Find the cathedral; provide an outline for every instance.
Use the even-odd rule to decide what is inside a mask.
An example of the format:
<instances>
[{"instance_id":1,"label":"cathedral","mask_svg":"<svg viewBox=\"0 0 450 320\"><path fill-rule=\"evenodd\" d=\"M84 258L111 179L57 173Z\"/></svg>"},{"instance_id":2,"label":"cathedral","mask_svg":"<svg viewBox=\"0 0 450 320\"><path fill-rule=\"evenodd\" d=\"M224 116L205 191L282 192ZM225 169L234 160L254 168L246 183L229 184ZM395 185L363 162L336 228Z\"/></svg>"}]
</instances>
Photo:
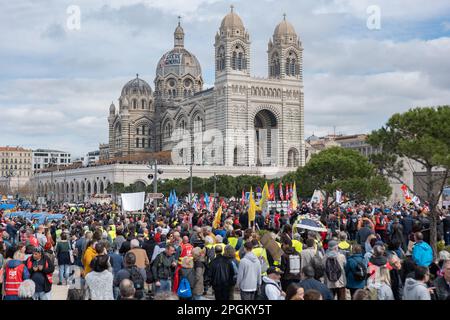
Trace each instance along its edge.
<instances>
[{"instance_id":1,"label":"cathedral","mask_svg":"<svg viewBox=\"0 0 450 320\"><path fill-rule=\"evenodd\" d=\"M108 149L109 159L144 153L171 152L173 164L217 165L250 167L259 166L294 167L304 165L304 109L302 44L293 26L284 18L276 27L267 48L268 76L264 78L252 77L250 67L250 36L238 14L232 10L224 17L215 38L215 86L205 90L201 66L196 56L184 47L185 33L179 21L174 33L174 47L162 56L157 65L154 89L138 75L124 86L118 101L118 108L112 103L109 110L109 142Z\"/></svg>"}]
</instances>

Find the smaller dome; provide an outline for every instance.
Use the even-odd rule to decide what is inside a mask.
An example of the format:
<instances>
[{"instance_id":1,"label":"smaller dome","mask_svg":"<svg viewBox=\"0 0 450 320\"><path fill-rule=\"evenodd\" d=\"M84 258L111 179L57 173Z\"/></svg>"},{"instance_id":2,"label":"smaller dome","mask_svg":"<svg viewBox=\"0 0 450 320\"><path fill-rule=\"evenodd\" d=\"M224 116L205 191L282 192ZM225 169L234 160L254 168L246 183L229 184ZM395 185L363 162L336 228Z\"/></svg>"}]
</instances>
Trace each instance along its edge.
<instances>
[{"instance_id":1,"label":"smaller dome","mask_svg":"<svg viewBox=\"0 0 450 320\"><path fill-rule=\"evenodd\" d=\"M124 96L122 99L122 107L127 107L129 106L129 102L127 98Z\"/></svg>"},{"instance_id":2,"label":"smaller dome","mask_svg":"<svg viewBox=\"0 0 450 320\"><path fill-rule=\"evenodd\" d=\"M184 34L184 31L180 24L178 24L177 28L176 28L174 33L177 34Z\"/></svg>"},{"instance_id":3,"label":"smaller dome","mask_svg":"<svg viewBox=\"0 0 450 320\"><path fill-rule=\"evenodd\" d=\"M137 94L150 95L152 94L152 90L149 84L145 81L139 78L139 75L137 74L135 79L134 79L130 81L123 87L121 95L123 96L133 94Z\"/></svg>"},{"instance_id":4,"label":"smaller dome","mask_svg":"<svg viewBox=\"0 0 450 320\"><path fill-rule=\"evenodd\" d=\"M231 8L231 12L226 15L223 19L221 25L221 29L226 29L231 28L229 29L235 28L239 28L244 29L244 25L241 18L233 11L234 7L232 5Z\"/></svg>"},{"instance_id":5,"label":"smaller dome","mask_svg":"<svg viewBox=\"0 0 450 320\"><path fill-rule=\"evenodd\" d=\"M110 113L113 113L111 114L115 113L115 106L113 102L112 103L110 106L110 110L109 108Z\"/></svg>"},{"instance_id":6,"label":"smaller dome","mask_svg":"<svg viewBox=\"0 0 450 320\"><path fill-rule=\"evenodd\" d=\"M295 29L291 23L290 23L286 20L286 16L284 14L284 18L283 21L279 23L275 29L274 33L274 37L282 37L286 35L297 35Z\"/></svg>"}]
</instances>

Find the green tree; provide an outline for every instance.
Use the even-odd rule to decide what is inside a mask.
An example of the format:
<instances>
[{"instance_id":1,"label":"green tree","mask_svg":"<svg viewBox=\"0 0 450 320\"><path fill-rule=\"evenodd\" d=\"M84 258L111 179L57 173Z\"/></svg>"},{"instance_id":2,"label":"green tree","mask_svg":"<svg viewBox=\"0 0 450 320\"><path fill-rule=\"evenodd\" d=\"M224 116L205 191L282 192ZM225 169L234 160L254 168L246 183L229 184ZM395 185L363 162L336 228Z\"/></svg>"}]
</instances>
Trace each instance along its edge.
<instances>
[{"instance_id":1,"label":"green tree","mask_svg":"<svg viewBox=\"0 0 450 320\"><path fill-rule=\"evenodd\" d=\"M329 197L333 198L332 203L335 201L334 197L336 189L340 189L351 200L365 201L380 200L391 195L392 190L386 178L378 174L375 167L369 162L367 158L353 150L336 147L332 147L312 156L311 160L303 167L298 169L295 173L291 173L283 178L288 179L295 179L298 189L298 195L302 198L310 197L317 188L325 192L325 197L324 206L328 207Z\"/></svg>"},{"instance_id":2,"label":"green tree","mask_svg":"<svg viewBox=\"0 0 450 320\"><path fill-rule=\"evenodd\" d=\"M368 138L368 142L373 146L382 149L381 153L372 156L371 159L379 172L404 184L412 191L412 186L408 186L403 179L404 168L402 159L406 158L414 160L423 166L426 172L425 183L426 199L421 199L429 202L431 223L430 228L430 243L436 255L438 213L437 206L449 175L450 161L450 106L440 106L438 107L416 108L401 114L394 114L382 128L371 133ZM443 176L436 178L432 175L434 170L443 171Z\"/></svg>"}]
</instances>

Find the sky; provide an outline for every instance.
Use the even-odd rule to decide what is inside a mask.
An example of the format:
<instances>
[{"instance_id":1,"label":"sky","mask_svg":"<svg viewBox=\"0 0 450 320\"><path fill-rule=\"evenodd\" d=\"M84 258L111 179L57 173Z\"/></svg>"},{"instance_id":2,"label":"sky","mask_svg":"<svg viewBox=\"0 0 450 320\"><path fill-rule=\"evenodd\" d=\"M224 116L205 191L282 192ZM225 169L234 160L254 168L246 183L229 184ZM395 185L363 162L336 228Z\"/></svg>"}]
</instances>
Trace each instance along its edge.
<instances>
[{"instance_id":1,"label":"sky","mask_svg":"<svg viewBox=\"0 0 450 320\"><path fill-rule=\"evenodd\" d=\"M99 148L98 144L108 141L108 112L111 102L117 103L122 87L137 74L154 88L155 69L160 57L173 47L173 33L180 14L185 34L185 47L197 56L201 64L206 89L214 84L214 38L223 18L233 5L251 36L251 76L267 77L267 44L276 26L283 18L283 13L295 28L302 42L304 52L305 136L338 133L346 134L367 133L384 125L391 115L411 108L450 104L450 0L278 0L176 0L168 1L146 0L26 0L12 1L0 0L0 146L22 146L28 148L51 148L71 152L74 158ZM73 29L73 4L80 12L79 28Z\"/></svg>"}]
</instances>

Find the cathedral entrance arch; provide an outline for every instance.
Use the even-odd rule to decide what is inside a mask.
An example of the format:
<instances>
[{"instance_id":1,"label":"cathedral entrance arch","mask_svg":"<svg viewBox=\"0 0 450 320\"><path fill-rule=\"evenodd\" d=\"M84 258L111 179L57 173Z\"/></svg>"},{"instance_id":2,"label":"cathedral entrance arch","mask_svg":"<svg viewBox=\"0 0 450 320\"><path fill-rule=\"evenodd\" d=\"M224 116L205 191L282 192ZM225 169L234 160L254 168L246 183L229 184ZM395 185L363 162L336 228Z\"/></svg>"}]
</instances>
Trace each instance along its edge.
<instances>
[{"instance_id":1,"label":"cathedral entrance arch","mask_svg":"<svg viewBox=\"0 0 450 320\"><path fill-rule=\"evenodd\" d=\"M271 166L276 164L277 158L277 135L278 123L276 115L272 111L265 109L263 109L256 114L254 119L255 137L255 152L256 160L255 162L257 166Z\"/></svg>"}]
</instances>

